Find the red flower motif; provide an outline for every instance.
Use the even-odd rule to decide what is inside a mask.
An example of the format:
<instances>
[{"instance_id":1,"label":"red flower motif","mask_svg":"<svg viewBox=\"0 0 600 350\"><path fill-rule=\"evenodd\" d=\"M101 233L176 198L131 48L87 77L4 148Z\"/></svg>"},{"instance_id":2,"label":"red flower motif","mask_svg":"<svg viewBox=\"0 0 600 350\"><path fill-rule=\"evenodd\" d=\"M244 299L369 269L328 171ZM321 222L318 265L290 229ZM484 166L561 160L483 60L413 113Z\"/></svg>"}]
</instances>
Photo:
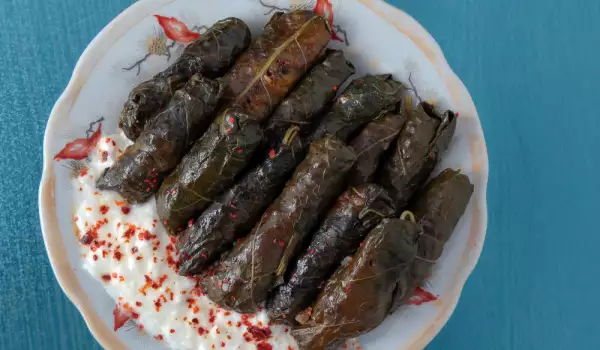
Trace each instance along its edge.
<instances>
[{"instance_id":1,"label":"red flower motif","mask_svg":"<svg viewBox=\"0 0 600 350\"><path fill-rule=\"evenodd\" d=\"M124 325L130 318L130 317L127 313L123 312L119 306L120 305L116 305L114 311L113 309L114 323L114 330L115 332L119 329L124 326Z\"/></svg>"},{"instance_id":2,"label":"red flower motif","mask_svg":"<svg viewBox=\"0 0 600 350\"><path fill-rule=\"evenodd\" d=\"M167 37L172 40L182 43L188 43L193 41L199 38L200 34L192 31L182 22L173 17L166 17L158 15L154 15L157 19L159 24L163 29Z\"/></svg>"},{"instance_id":3,"label":"red flower motif","mask_svg":"<svg viewBox=\"0 0 600 350\"><path fill-rule=\"evenodd\" d=\"M411 305L415 305L418 306L438 299L438 297L420 287L417 287L414 292L413 296L408 300L407 304Z\"/></svg>"},{"instance_id":4,"label":"red flower motif","mask_svg":"<svg viewBox=\"0 0 600 350\"><path fill-rule=\"evenodd\" d=\"M64 148L53 158L56 160L65 159L82 160L88 157L88 155L95 147L100 139L101 135L101 122L96 131L88 138L80 138L66 144Z\"/></svg>"},{"instance_id":5,"label":"red flower motif","mask_svg":"<svg viewBox=\"0 0 600 350\"><path fill-rule=\"evenodd\" d=\"M320 16L322 16L328 23L332 31L332 39L337 41L344 42L336 33L333 27L334 19L334 15L332 5L329 0L317 0L315 7L313 11Z\"/></svg>"}]
</instances>

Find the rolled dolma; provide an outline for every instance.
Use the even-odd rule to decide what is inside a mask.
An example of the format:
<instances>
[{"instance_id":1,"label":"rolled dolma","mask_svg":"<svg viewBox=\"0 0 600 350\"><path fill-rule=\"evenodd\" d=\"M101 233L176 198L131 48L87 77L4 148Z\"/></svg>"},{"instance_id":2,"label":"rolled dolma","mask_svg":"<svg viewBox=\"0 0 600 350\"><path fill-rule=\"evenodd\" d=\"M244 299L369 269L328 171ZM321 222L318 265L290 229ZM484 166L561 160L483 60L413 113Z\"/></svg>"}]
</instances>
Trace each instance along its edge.
<instances>
[{"instance_id":1,"label":"rolled dolma","mask_svg":"<svg viewBox=\"0 0 600 350\"><path fill-rule=\"evenodd\" d=\"M101 190L111 190L116 191L130 203L138 203L146 200L157 191L164 177L175 168L196 139L204 132L212 120L212 116L222 92L221 86L218 82L194 74L183 88L177 91L168 106L147 124L144 130L133 145L129 146L113 166L105 170L97 181L97 187Z\"/></svg>"},{"instance_id":2,"label":"rolled dolma","mask_svg":"<svg viewBox=\"0 0 600 350\"><path fill-rule=\"evenodd\" d=\"M442 154L447 148L454 134L456 127L456 116L451 110L441 114L430 104L422 102L410 115L391 150L391 155L382 164L377 182L387 189L396 202L396 208L400 210L406 206L417 189L423 185L437 164Z\"/></svg>"},{"instance_id":3,"label":"rolled dolma","mask_svg":"<svg viewBox=\"0 0 600 350\"><path fill-rule=\"evenodd\" d=\"M276 12L266 26L263 34L257 38L236 62L224 78L227 83L227 87L224 99L226 106L238 106L255 116L258 121L263 121L268 117L299 79L309 70L331 38L331 32L325 20L311 11L300 10L287 13Z\"/></svg>"},{"instance_id":4,"label":"rolled dolma","mask_svg":"<svg viewBox=\"0 0 600 350\"><path fill-rule=\"evenodd\" d=\"M235 310L242 313L256 312L260 304L265 300L270 289L282 283L284 273L290 260L318 222L320 215L326 210L332 199L339 194L346 174L356 159L354 151L342 142L334 138L326 137L312 143L307 157L297 168L280 195L268 208L250 234L237 244L212 273L202 279L202 284L209 298L224 308Z\"/></svg>"},{"instance_id":5,"label":"rolled dolma","mask_svg":"<svg viewBox=\"0 0 600 350\"><path fill-rule=\"evenodd\" d=\"M232 185L236 177L250 161L256 149L260 144L262 139L262 131L259 125L248 115L241 111L233 109L227 109L212 123L204 135L194 143L191 149L183 158L181 162L169 176L164 181L157 193L157 213L170 234L178 234L188 226L188 221L201 213L211 203L213 199L227 188Z\"/></svg>"},{"instance_id":6,"label":"rolled dolma","mask_svg":"<svg viewBox=\"0 0 600 350\"><path fill-rule=\"evenodd\" d=\"M326 135L332 135L342 140L346 141L360 128L384 111L393 109L396 104L401 100L405 87L401 83L394 80L390 74L382 75L369 75L352 81L351 83L338 98L314 132L311 138L313 140L321 138Z\"/></svg>"},{"instance_id":7,"label":"rolled dolma","mask_svg":"<svg viewBox=\"0 0 600 350\"><path fill-rule=\"evenodd\" d=\"M302 350L320 350L338 341L368 332L378 326L388 314L394 291L399 280L406 279L411 261L413 261L416 254L415 241L419 231L418 225L410 221L399 219L383 219L368 235L362 245L347 264L340 267L326 283L313 306L297 317L304 325L292 332Z\"/></svg>"},{"instance_id":8,"label":"rolled dolma","mask_svg":"<svg viewBox=\"0 0 600 350\"><path fill-rule=\"evenodd\" d=\"M270 117L265 132L265 139L269 148L280 143L287 129L292 126L298 126L301 136L306 136L314 121L319 118L335 97L337 91L347 78L355 72L354 65L345 59L343 51L328 49L323 60L312 68L298 83L289 95L283 100Z\"/></svg>"},{"instance_id":9,"label":"rolled dolma","mask_svg":"<svg viewBox=\"0 0 600 350\"><path fill-rule=\"evenodd\" d=\"M357 185L373 181L378 166L383 155L398 135L407 118L401 107L398 111L390 113L384 113L366 125L356 137L351 141L350 145L357 153L357 161L348 176L348 181L349 185Z\"/></svg>"},{"instance_id":10,"label":"rolled dolma","mask_svg":"<svg viewBox=\"0 0 600 350\"><path fill-rule=\"evenodd\" d=\"M118 125L129 139L135 140L143 130L147 121L153 117L168 103L175 91L193 75L198 73L210 78L216 78L222 76L229 68L241 53L250 45L251 35L248 27L242 20L235 18L228 18L217 22L195 41L187 46L178 60L164 71L158 74L152 79L141 83L132 90L120 115Z\"/></svg>"},{"instance_id":11,"label":"rolled dolma","mask_svg":"<svg viewBox=\"0 0 600 350\"><path fill-rule=\"evenodd\" d=\"M406 283L407 288L398 288L390 313L406 302L411 296L416 287L420 286L430 273L434 263L440 258L445 244L449 239L466 209L474 189L467 176L451 169L446 169L430 182L427 186L420 190L415 201L410 208L422 230L416 241L417 246L418 258L412 262L410 277Z\"/></svg>"},{"instance_id":12,"label":"rolled dolma","mask_svg":"<svg viewBox=\"0 0 600 350\"><path fill-rule=\"evenodd\" d=\"M194 223L179 237L177 245L181 256L183 257L179 272L181 275L201 273L204 268L219 258L222 253L232 246L233 242L250 231L268 205L279 195L290 174L302 159L304 145L300 140L297 127L291 127L284 136L282 143L277 147L267 152L269 156L248 172L232 187L228 190L206 209Z\"/></svg>"},{"instance_id":13,"label":"rolled dolma","mask_svg":"<svg viewBox=\"0 0 600 350\"><path fill-rule=\"evenodd\" d=\"M251 42L251 32L245 22L238 18L230 17L217 22L204 33L200 37L199 39L186 46L179 59L163 72L157 74L157 77L167 77L175 75L181 75L188 76L198 73L213 79L223 76L229 69L240 55L247 49Z\"/></svg>"},{"instance_id":14,"label":"rolled dolma","mask_svg":"<svg viewBox=\"0 0 600 350\"><path fill-rule=\"evenodd\" d=\"M286 275L286 283L276 288L267 304L270 317L282 322L293 322L296 314L310 306L317 296L321 286L339 266L345 257L353 254L367 234L383 218L393 216L395 212L392 206L392 200L381 187L374 184L364 184L359 186L350 188L339 197L317 229L309 244Z\"/></svg>"}]
</instances>

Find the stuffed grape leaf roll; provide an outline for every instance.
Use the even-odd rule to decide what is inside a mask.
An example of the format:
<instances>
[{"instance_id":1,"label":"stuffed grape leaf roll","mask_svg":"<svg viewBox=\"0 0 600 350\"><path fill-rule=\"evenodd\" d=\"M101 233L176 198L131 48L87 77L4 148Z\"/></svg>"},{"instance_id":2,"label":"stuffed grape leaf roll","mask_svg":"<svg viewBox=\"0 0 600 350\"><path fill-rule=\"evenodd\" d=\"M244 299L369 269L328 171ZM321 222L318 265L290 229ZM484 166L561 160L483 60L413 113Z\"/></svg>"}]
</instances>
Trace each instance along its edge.
<instances>
[{"instance_id":1,"label":"stuffed grape leaf roll","mask_svg":"<svg viewBox=\"0 0 600 350\"><path fill-rule=\"evenodd\" d=\"M262 140L262 131L259 125L248 115L241 111L233 109L227 109L212 123L204 135L194 143L191 149L183 158L181 162L170 175L166 177L157 193L157 212L164 225L171 234L178 234L188 226L188 221L201 213L211 203L213 199L231 185L234 181L236 176L246 167Z\"/></svg>"},{"instance_id":2,"label":"stuffed grape leaf roll","mask_svg":"<svg viewBox=\"0 0 600 350\"><path fill-rule=\"evenodd\" d=\"M358 136L354 138L350 144L357 153L357 161L348 176L348 183L351 185L356 185L373 181L378 166L383 155L396 138L407 119L402 107L396 111L391 113L384 113L365 126Z\"/></svg>"},{"instance_id":3,"label":"stuffed grape leaf roll","mask_svg":"<svg viewBox=\"0 0 600 350\"><path fill-rule=\"evenodd\" d=\"M235 18L228 18L217 22L204 33L198 39L187 46L178 60L164 71L147 81L141 83L131 91L119 118L118 125L127 137L132 140L136 140L143 130L146 123L160 111L169 101L174 93L178 89L193 75L198 73L210 78L216 78L222 76L229 68L243 51L250 45L251 35L249 28L242 20Z\"/></svg>"},{"instance_id":4,"label":"stuffed grape leaf roll","mask_svg":"<svg viewBox=\"0 0 600 350\"><path fill-rule=\"evenodd\" d=\"M198 73L213 79L223 76L230 68L241 54L247 49L251 42L251 35L250 30L244 21L238 18L230 17L217 22L205 32L201 34L199 39L186 46L180 57L169 67L164 71L157 74L157 77L167 77L175 75L189 76Z\"/></svg>"},{"instance_id":5,"label":"stuffed grape leaf roll","mask_svg":"<svg viewBox=\"0 0 600 350\"><path fill-rule=\"evenodd\" d=\"M167 107L148 123L133 145L129 146L115 164L103 172L97 182L97 187L101 190L111 190L116 191L130 203L138 203L146 200L157 191L164 177L175 168L196 139L204 132L212 120L212 116L222 92L221 86L218 82L194 74L183 88L177 91Z\"/></svg>"},{"instance_id":6,"label":"stuffed grape leaf roll","mask_svg":"<svg viewBox=\"0 0 600 350\"><path fill-rule=\"evenodd\" d=\"M433 105L424 102L419 104L415 110L413 110L393 146L391 154L381 166L378 183L387 189L396 202L396 208L400 210L406 206L417 189L423 185L437 164L441 156L448 146L454 134L456 127L456 115L451 111L447 111L443 114L439 113Z\"/></svg>"},{"instance_id":7,"label":"stuffed grape leaf roll","mask_svg":"<svg viewBox=\"0 0 600 350\"><path fill-rule=\"evenodd\" d=\"M287 129L292 126L298 126L301 136L306 136L311 129L314 121L321 116L332 101L341 85L355 72L355 68L345 57L343 51L328 49L323 60L312 68L298 83L294 89L281 103L272 114L265 129L265 139L269 147L276 145L281 141Z\"/></svg>"},{"instance_id":8,"label":"stuffed grape leaf roll","mask_svg":"<svg viewBox=\"0 0 600 350\"><path fill-rule=\"evenodd\" d=\"M341 191L345 176L356 159L354 151L342 142L334 138L328 137L312 142L308 155L297 168L280 195L268 208L250 234L239 243L232 250L211 273L202 279L202 284L209 298L222 307L244 313L256 312L261 303L266 300L267 294L272 288L282 283L283 276L289 262L315 227L320 217L330 203Z\"/></svg>"},{"instance_id":9,"label":"stuffed grape leaf roll","mask_svg":"<svg viewBox=\"0 0 600 350\"><path fill-rule=\"evenodd\" d=\"M262 122L268 117L301 77L307 72L319 57L331 38L331 31L324 19L311 11L300 10L287 13L276 12L266 26L264 31L239 58L223 79L228 83L224 97L225 106L235 106L240 107L254 116L258 121Z\"/></svg>"},{"instance_id":10,"label":"stuffed grape leaf roll","mask_svg":"<svg viewBox=\"0 0 600 350\"><path fill-rule=\"evenodd\" d=\"M415 288L419 287L430 273L434 263L440 258L445 244L451 236L460 219L464 213L474 190L474 187L467 176L451 169L446 169L431 181L418 193L415 201L410 208L422 230L416 241L417 246L418 258L413 261L410 272L410 278L405 282L406 288L399 288L394 298L394 303L390 311L391 313L407 301L411 296Z\"/></svg>"},{"instance_id":11,"label":"stuffed grape leaf roll","mask_svg":"<svg viewBox=\"0 0 600 350\"><path fill-rule=\"evenodd\" d=\"M314 234L310 243L296 261L287 274L285 283L275 290L267 305L270 317L281 322L293 322L296 314L310 306L318 294L321 286L339 266L344 258L354 253L369 231L379 223L383 218L393 216L395 212L392 206L392 200L382 188L374 184L364 184L359 186L350 188L340 196Z\"/></svg>"},{"instance_id":12,"label":"stuffed grape leaf roll","mask_svg":"<svg viewBox=\"0 0 600 350\"><path fill-rule=\"evenodd\" d=\"M233 242L250 231L268 205L278 196L290 174L302 159L304 145L298 134L298 128L294 126L288 130L279 146L268 151L268 156L260 163L248 172L232 187L228 190L206 209L194 223L178 238L177 247L182 257L179 273L183 275L201 273L205 267L217 260L222 253L232 246Z\"/></svg>"},{"instance_id":13,"label":"stuffed grape leaf roll","mask_svg":"<svg viewBox=\"0 0 600 350\"><path fill-rule=\"evenodd\" d=\"M292 332L301 350L320 350L341 340L355 337L370 331L383 322L391 305L397 282L407 277L410 265L417 253L415 244L419 231L418 224L402 219L383 219L369 234L352 258L347 264L340 267L327 282L320 293L315 303L297 318L305 324Z\"/></svg>"},{"instance_id":14,"label":"stuffed grape leaf roll","mask_svg":"<svg viewBox=\"0 0 600 350\"><path fill-rule=\"evenodd\" d=\"M394 80L390 74L382 75L369 75L353 80L350 84L338 98L333 105L330 111L326 114L321 122L314 132L311 138L313 140L321 138L326 135L332 135L342 140L346 141L360 128L386 110L392 110L395 106L402 98L405 88L403 84Z\"/></svg>"}]
</instances>

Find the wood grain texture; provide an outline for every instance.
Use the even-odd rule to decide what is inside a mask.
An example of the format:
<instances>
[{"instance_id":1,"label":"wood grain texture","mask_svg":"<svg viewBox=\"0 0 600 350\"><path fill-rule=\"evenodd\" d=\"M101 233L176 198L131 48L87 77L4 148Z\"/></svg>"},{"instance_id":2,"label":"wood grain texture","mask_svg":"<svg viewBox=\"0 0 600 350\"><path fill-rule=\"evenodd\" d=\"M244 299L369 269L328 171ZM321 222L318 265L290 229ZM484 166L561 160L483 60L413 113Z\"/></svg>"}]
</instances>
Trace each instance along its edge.
<instances>
[{"instance_id":1,"label":"wood grain texture","mask_svg":"<svg viewBox=\"0 0 600 350\"><path fill-rule=\"evenodd\" d=\"M595 0L571 2L555 0L504 1L446 0L427 1L393 0L393 4L410 13L430 31L442 47L450 64L470 90L482 120L490 154L489 219L488 235L480 263L467 285L454 316L428 349L461 350L600 349L598 318L600 286L600 266L597 262L600 235L596 223L600 185L596 173L600 168L596 144L600 137L600 116L595 105L600 87L600 68L597 57L600 38L600 3ZM36 199L40 176L43 132L51 107L66 85L77 59L87 44L110 20L130 4L132 0L5 0L0 2L0 77L3 85L0 91L0 171L2 194L0 201L0 325L0 349L99 349L77 311L63 294L54 278L45 253L39 225Z\"/></svg>"}]
</instances>

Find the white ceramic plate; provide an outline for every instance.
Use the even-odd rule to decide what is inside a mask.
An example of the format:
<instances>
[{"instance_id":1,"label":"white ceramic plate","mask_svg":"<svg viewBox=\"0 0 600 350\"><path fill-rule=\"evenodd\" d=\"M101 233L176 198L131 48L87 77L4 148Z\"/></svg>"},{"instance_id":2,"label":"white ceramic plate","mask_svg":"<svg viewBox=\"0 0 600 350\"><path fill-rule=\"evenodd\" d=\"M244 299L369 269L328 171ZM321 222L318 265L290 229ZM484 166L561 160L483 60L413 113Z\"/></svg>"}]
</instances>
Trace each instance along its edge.
<instances>
[{"instance_id":1,"label":"white ceramic plate","mask_svg":"<svg viewBox=\"0 0 600 350\"><path fill-rule=\"evenodd\" d=\"M484 137L475 107L469 93L447 64L439 47L431 36L410 16L380 0L321 0L311 3L283 0L143 0L127 9L98 34L82 55L66 89L54 106L48 122L44 143L44 166L39 195L40 218L48 255L56 276L64 291L78 308L96 339L107 349L162 349L166 348L148 336L136 332L112 331L114 302L95 279L83 270L78 245L71 219L74 206L67 160L53 159L70 142L71 155L85 153L93 134L101 123L103 132L114 133L120 110L131 88L164 68L175 59L184 45L166 38L154 15L173 17L194 31L225 17L234 16L246 20L254 34L259 33L275 8L288 9L299 6L313 8L330 20L336 33L343 41L332 41L332 46L344 48L348 58L357 66L358 76L365 73L392 73L398 79L408 84L410 77L422 98L433 100L460 113L457 131L449 151L438 168L459 168L470 177L475 186L475 194L427 284L428 291L439 297L436 301L402 308L375 330L359 338L362 346L367 349L422 349L437 333L446 322L456 305L463 286L476 263L482 250L487 224L486 191L488 176L488 159Z\"/></svg>"}]
</instances>

